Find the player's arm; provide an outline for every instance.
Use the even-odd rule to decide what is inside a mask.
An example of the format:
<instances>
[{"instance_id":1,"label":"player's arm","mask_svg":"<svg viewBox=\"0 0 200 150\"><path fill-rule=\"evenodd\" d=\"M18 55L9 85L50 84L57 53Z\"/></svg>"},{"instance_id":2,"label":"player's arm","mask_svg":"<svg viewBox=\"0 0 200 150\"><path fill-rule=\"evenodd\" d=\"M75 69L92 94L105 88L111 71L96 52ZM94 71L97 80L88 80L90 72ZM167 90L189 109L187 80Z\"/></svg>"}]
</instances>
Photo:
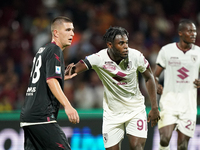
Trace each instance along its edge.
<instances>
[{"instance_id":1,"label":"player's arm","mask_svg":"<svg viewBox=\"0 0 200 150\"><path fill-rule=\"evenodd\" d=\"M156 93L161 95L163 90L163 88L161 84L159 84L159 77L162 72L164 69L161 65L157 64L155 70L154 74L156 86L157 91L158 92Z\"/></svg>"},{"instance_id":2,"label":"player's arm","mask_svg":"<svg viewBox=\"0 0 200 150\"><path fill-rule=\"evenodd\" d=\"M92 54L88 56L84 59L81 60L72 67L70 75L71 74L72 76L75 72L76 73L78 74L90 69L92 69L93 66L99 66L101 61L101 59L100 55L96 54L98 53L93 53L95 54Z\"/></svg>"},{"instance_id":3,"label":"player's arm","mask_svg":"<svg viewBox=\"0 0 200 150\"><path fill-rule=\"evenodd\" d=\"M155 126L156 125L158 120L160 119L160 115L159 113L157 101L156 86L153 74L151 70L150 65L146 70L146 71L142 73L143 76L145 80L146 86L148 93L151 103L151 109L148 116L148 121L149 123L151 119L151 126Z\"/></svg>"},{"instance_id":4,"label":"player's arm","mask_svg":"<svg viewBox=\"0 0 200 150\"><path fill-rule=\"evenodd\" d=\"M72 73L71 74L77 73L78 74L87 70L91 68L91 66L87 59L83 59L85 60L81 60L77 63L76 63L72 69Z\"/></svg>"},{"instance_id":5,"label":"player's arm","mask_svg":"<svg viewBox=\"0 0 200 150\"><path fill-rule=\"evenodd\" d=\"M50 89L53 94L57 99L63 106L68 117L70 122L75 123L73 124L79 123L79 116L77 112L71 105L69 101L63 92L58 81L56 80L58 79L52 78L51 78L47 80L47 83Z\"/></svg>"},{"instance_id":6,"label":"player's arm","mask_svg":"<svg viewBox=\"0 0 200 150\"><path fill-rule=\"evenodd\" d=\"M77 74L85 71L89 69L88 68L84 62L85 61L81 60L79 62L74 65L74 63L69 64L65 70L65 80L71 79L72 78L77 75Z\"/></svg>"}]
</instances>

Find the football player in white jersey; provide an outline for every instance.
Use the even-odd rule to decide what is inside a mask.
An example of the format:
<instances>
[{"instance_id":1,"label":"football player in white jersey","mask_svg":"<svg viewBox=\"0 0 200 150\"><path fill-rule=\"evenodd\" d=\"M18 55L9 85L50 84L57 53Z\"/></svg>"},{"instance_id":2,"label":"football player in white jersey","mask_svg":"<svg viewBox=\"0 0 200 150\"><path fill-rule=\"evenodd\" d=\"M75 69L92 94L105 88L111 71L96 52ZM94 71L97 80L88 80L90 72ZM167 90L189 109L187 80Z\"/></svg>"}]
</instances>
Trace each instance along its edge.
<instances>
[{"instance_id":1,"label":"football player in white jersey","mask_svg":"<svg viewBox=\"0 0 200 150\"><path fill-rule=\"evenodd\" d=\"M194 45L197 33L195 24L191 20L184 19L179 22L178 30L179 38L180 39L178 43L171 43L163 46L159 52L156 62L156 67L154 75L157 85L157 93L161 95L159 106L161 111L161 118L158 123L158 125L160 136L160 150L170 150L169 142L172 135L173 130L176 129L178 133L178 137L177 142L178 146L177 150L186 150L188 146L189 139L193 136L196 124L197 106L197 90L200 86L199 76L200 64L200 47ZM161 86L158 81L160 74L164 69L164 87Z\"/></svg>"},{"instance_id":2,"label":"football player in white jersey","mask_svg":"<svg viewBox=\"0 0 200 150\"><path fill-rule=\"evenodd\" d=\"M103 37L107 45L107 48L100 51L99 52L86 57L85 59L80 61L74 66L72 74L74 73L79 73L85 71L89 69L94 69L98 75L104 86L104 90L103 107L104 111L103 116L103 127L102 131L104 143L106 150L119 150L121 146L119 145L124 137L125 130L129 139L131 150L140 150L144 149L145 144L147 136L147 122L151 121L151 125L154 126L160 118L156 97L156 87L152 71L148 62L144 57L143 54L136 50L128 47L128 32L124 28L118 27L110 27L107 31ZM150 111L147 120L145 107L144 102L145 100L139 89L138 76L138 71L142 74L145 79L148 92L151 103L151 111Z\"/></svg>"}]
</instances>

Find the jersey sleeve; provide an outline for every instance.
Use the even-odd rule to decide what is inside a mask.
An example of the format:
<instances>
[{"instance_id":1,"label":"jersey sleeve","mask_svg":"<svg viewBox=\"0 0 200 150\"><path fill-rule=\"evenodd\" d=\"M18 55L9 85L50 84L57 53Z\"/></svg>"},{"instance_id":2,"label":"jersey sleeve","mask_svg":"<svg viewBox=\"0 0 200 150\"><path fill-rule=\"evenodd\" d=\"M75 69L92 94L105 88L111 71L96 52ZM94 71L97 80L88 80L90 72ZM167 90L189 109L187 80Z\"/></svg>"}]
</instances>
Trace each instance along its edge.
<instances>
[{"instance_id":1,"label":"jersey sleeve","mask_svg":"<svg viewBox=\"0 0 200 150\"><path fill-rule=\"evenodd\" d=\"M166 62L165 64L166 61L165 56L165 52L163 48L162 47L158 54L156 61L156 64L158 64L162 67L165 68L166 66Z\"/></svg>"},{"instance_id":2,"label":"jersey sleeve","mask_svg":"<svg viewBox=\"0 0 200 150\"><path fill-rule=\"evenodd\" d=\"M62 67L61 60L62 58L59 47L54 46L54 47L49 48L47 57L46 58L46 79L53 78L58 78L62 79L61 65Z\"/></svg>"},{"instance_id":3,"label":"jersey sleeve","mask_svg":"<svg viewBox=\"0 0 200 150\"><path fill-rule=\"evenodd\" d=\"M96 53L88 56L86 56L86 60L88 60L88 63L86 63L87 67L90 68L90 66L89 65L91 65L91 68L93 68L93 66L99 66L100 65L101 59L100 55L99 55ZM90 63L88 64L88 63Z\"/></svg>"},{"instance_id":4,"label":"jersey sleeve","mask_svg":"<svg viewBox=\"0 0 200 150\"><path fill-rule=\"evenodd\" d=\"M138 71L142 73L143 73L149 65L149 63L143 55L144 54L140 53L138 59Z\"/></svg>"}]
</instances>

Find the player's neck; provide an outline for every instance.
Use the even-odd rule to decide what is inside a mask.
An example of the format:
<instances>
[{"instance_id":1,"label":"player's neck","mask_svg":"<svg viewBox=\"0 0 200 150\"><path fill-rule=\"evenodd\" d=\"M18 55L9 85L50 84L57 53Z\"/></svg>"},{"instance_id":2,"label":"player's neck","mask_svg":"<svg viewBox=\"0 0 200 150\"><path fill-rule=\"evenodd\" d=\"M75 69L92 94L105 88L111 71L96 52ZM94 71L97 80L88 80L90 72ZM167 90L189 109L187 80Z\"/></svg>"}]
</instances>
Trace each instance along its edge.
<instances>
[{"instance_id":1,"label":"player's neck","mask_svg":"<svg viewBox=\"0 0 200 150\"><path fill-rule=\"evenodd\" d=\"M192 45L192 43L189 43L189 44L182 41L182 42L177 43L178 48L183 51L185 52L191 49Z\"/></svg>"},{"instance_id":2,"label":"player's neck","mask_svg":"<svg viewBox=\"0 0 200 150\"><path fill-rule=\"evenodd\" d=\"M58 40L52 39L51 43L53 43L60 47L62 51L66 48L62 46L62 45Z\"/></svg>"},{"instance_id":3,"label":"player's neck","mask_svg":"<svg viewBox=\"0 0 200 150\"><path fill-rule=\"evenodd\" d=\"M108 55L110 58L112 60L118 64L120 63L122 59L118 57L117 57L112 53L110 49L108 49Z\"/></svg>"}]
</instances>

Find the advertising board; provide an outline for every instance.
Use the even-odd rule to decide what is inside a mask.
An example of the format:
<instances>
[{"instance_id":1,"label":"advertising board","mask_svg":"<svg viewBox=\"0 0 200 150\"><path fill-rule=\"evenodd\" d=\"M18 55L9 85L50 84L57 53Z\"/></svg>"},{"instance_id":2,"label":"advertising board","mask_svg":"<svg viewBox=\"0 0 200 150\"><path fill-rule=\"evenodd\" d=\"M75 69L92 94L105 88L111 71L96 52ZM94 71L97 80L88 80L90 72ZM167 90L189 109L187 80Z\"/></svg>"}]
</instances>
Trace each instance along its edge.
<instances>
[{"instance_id":1,"label":"advertising board","mask_svg":"<svg viewBox=\"0 0 200 150\"><path fill-rule=\"evenodd\" d=\"M71 146L72 150L105 150L103 143L103 139L101 134L102 128L102 110L78 110L81 119L79 124L72 124L68 121L67 117L64 112L65 111L60 111L58 119L59 124L65 133L68 139ZM22 129L19 125L19 112L14 112L10 113L0 113L0 150L23 150L24 138L24 134ZM159 142L159 133L157 127L158 126L151 128L149 123L148 126L148 136L145 147L145 150L158 150ZM195 131L194 137L190 139L189 148L191 150L200 150L200 116L198 115L197 121L197 125ZM174 131L170 142L170 146L171 150L176 150L176 141L177 135ZM122 150L129 150L129 145L126 135L122 143Z\"/></svg>"}]
</instances>

